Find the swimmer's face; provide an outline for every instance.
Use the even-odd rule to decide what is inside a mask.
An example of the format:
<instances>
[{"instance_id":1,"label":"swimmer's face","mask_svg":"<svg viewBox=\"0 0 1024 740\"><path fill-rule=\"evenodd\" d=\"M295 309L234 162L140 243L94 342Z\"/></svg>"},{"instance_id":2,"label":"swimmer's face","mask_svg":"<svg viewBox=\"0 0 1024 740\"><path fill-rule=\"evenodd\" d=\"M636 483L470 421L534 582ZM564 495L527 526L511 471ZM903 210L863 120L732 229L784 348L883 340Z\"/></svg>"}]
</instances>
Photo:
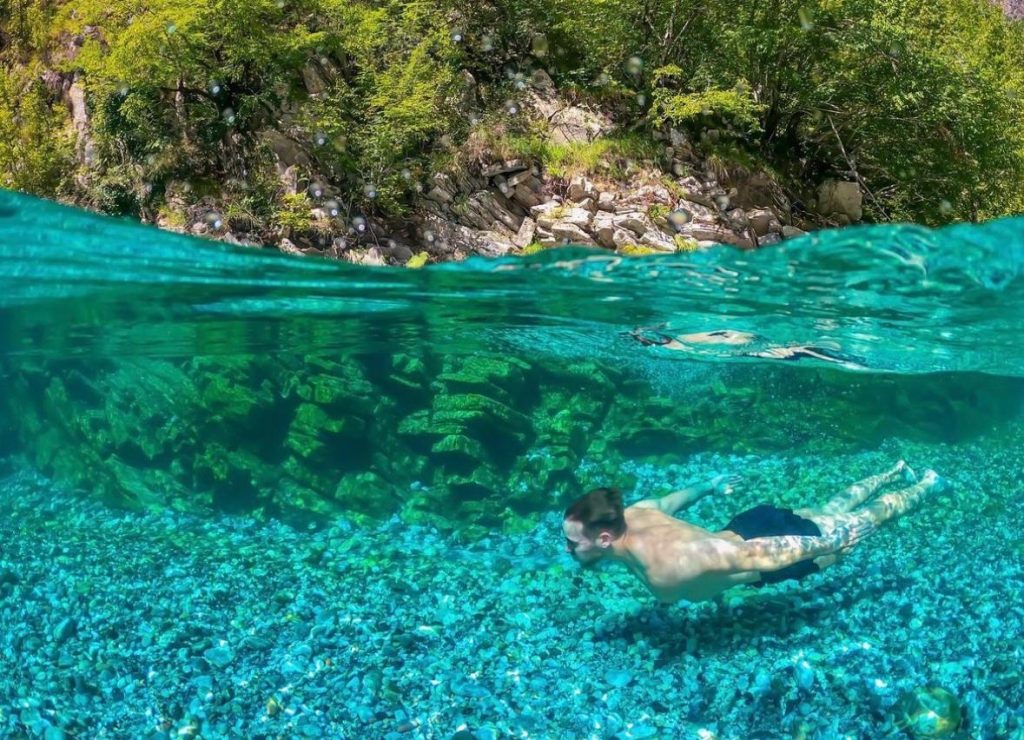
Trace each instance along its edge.
<instances>
[{"instance_id":1,"label":"swimmer's face","mask_svg":"<svg viewBox=\"0 0 1024 740\"><path fill-rule=\"evenodd\" d=\"M575 520L567 519L562 522L566 543L566 549L574 559L584 567L590 567L596 564L606 554L610 541L606 533L602 533L597 540L589 538L584 532L583 524Z\"/></svg>"}]
</instances>

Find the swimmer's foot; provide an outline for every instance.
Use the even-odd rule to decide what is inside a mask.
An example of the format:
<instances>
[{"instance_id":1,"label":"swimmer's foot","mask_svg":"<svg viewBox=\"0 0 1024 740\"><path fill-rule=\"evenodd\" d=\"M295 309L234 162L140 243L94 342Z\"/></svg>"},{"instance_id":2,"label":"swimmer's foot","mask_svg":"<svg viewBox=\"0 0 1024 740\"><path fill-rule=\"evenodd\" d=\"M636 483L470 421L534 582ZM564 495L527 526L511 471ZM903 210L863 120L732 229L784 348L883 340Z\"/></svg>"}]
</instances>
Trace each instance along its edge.
<instances>
[{"instance_id":1,"label":"swimmer's foot","mask_svg":"<svg viewBox=\"0 0 1024 740\"><path fill-rule=\"evenodd\" d=\"M897 462L896 468L901 474L905 482L912 484L918 482L918 477L912 468L902 459Z\"/></svg>"},{"instance_id":2,"label":"swimmer's foot","mask_svg":"<svg viewBox=\"0 0 1024 740\"><path fill-rule=\"evenodd\" d=\"M922 476L920 482L927 485L934 493L939 493L948 492L952 487L950 482L945 478L939 475L933 469L927 469Z\"/></svg>"}]
</instances>

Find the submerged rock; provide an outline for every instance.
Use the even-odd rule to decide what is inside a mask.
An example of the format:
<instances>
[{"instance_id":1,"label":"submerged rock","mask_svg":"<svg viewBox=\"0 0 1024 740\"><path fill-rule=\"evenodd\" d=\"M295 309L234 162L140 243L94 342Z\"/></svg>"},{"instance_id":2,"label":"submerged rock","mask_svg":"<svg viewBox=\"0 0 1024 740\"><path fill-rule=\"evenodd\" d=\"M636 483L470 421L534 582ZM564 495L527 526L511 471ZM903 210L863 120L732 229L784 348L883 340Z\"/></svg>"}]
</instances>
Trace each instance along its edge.
<instances>
[{"instance_id":1,"label":"submerged rock","mask_svg":"<svg viewBox=\"0 0 1024 740\"><path fill-rule=\"evenodd\" d=\"M950 692L940 687L925 687L914 688L902 696L896 710L897 726L916 738L942 738L951 737L962 724L963 714L959 700Z\"/></svg>"}]
</instances>

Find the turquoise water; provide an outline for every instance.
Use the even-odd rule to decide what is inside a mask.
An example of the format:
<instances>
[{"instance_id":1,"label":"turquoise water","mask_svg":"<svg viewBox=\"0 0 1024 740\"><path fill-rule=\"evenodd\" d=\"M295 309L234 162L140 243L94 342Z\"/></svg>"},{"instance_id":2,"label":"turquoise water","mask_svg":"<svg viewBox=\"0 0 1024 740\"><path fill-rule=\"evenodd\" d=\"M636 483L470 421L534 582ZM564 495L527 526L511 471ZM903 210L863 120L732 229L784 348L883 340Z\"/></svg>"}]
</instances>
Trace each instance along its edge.
<instances>
[{"instance_id":1,"label":"turquoise water","mask_svg":"<svg viewBox=\"0 0 1024 740\"><path fill-rule=\"evenodd\" d=\"M638 259L578 248L409 270L359 267L195 240L0 192L0 496L5 512L0 539L0 735L20 737L762 737L1024 737L1022 475L1024 440L1024 218L933 231L911 226L862 227L815 234L751 253L727 248ZM950 485L876 533L824 573L759 589L735 587L710 602L659 604L624 567L582 572L564 551L560 515L589 487L618 485L629 503L728 473L742 476L735 493L704 498L679 516L712 531L759 502L795 507L819 504L850 483L891 467L899 458L942 475Z\"/></svg>"}]
</instances>

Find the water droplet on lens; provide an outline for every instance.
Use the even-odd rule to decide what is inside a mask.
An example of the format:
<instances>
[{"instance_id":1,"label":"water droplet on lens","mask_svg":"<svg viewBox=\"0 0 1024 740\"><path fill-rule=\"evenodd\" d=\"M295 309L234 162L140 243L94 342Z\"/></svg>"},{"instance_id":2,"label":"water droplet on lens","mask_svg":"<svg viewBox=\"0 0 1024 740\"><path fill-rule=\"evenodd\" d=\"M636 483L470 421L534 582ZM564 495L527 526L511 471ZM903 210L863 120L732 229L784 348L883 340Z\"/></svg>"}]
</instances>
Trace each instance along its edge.
<instances>
[{"instance_id":1,"label":"water droplet on lens","mask_svg":"<svg viewBox=\"0 0 1024 740\"><path fill-rule=\"evenodd\" d=\"M943 215L949 215L953 210L953 204L948 200L944 199L940 202L939 207L940 213Z\"/></svg>"},{"instance_id":2,"label":"water droplet on lens","mask_svg":"<svg viewBox=\"0 0 1024 740\"><path fill-rule=\"evenodd\" d=\"M637 104L642 107L646 104L646 95L640 92L636 97Z\"/></svg>"},{"instance_id":3,"label":"water droplet on lens","mask_svg":"<svg viewBox=\"0 0 1024 740\"><path fill-rule=\"evenodd\" d=\"M371 184L364 185L364 193L368 198L373 199L377 197L377 192L375 186Z\"/></svg>"},{"instance_id":4,"label":"water droplet on lens","mask_svg":"<svg viewBox=\"0 0 1024 740\"><path fill-rule=\"evenodd\" d=\"M547 54L549 46L547 38L544 34L535 34L531 41L531 45L533 56L542 57Z\"/></svg>"},{"instance_id":5,"label":"water droplet on lens","mask_svg":"<svg viewBox=\"0 0 1024 740\"><path fill-rule=\"evenodd\" d=\"M608 85L611 81L610 77L607 73L603 73L598 76L596 81L599 86L603 86Z\"/></svg>"},{"instance_id":6,"label":"water droplet on lens","mask_svg":"<svg viewBox=\"0 0 1024 740\"><path fill-rule=\"evenodd\" d=\"M726 195L719 195L715 196L714 200L719 209L723 211L728 209L730 204L730 198Z\"/></svg>"},{"instance_id":7,"label":"water droplet on lens","mask_svg":"<svg viewBox=\"0 0 1024 740\"><path fill-rule=\"evenodd\" d=\"M412 179L412 173L409 169L405 168L405 169L401 170L401 177L407 181Z\"/></svg>"},{"instance_id":8,"label":"water droplet on lens","mask_svg":"<svg viewBox=\"0 0 1024 740\"><path fill-rule=\"evenodd\" d=\"M631 75L638 75L642 72L644 64L643 60L638 56L633 56L626 62L626 71Z\"/></svg>"},{"instance_id":9,"label":"water droplet on lens","mask_svg":"<svg viewBox=\"0 0 1024 740\"><path fill-rule=\"evenodd\" d=\"M211 81L209 88L211 94L215 95L219 94L222 88L220 83L217 81Z\"/></svg>"},{"instance_id":10,"label":"water droplet on lens","mask_svg":"<svg viewBox=\"0 0 1024 740\"><path fill-rule=\"evenodd\" d=\"M166 27L166 32L170 34L171 34L175 33L177 29L175 24L173 23L168 23Z\"/></svg>"},{"instance_id":11,"label":"water droplet on lens","mask_svg":"<svg viewBox=\"0 0 1024 740\"><path fill-rule=\"evenodd\" d=\"M127 85L122 85L119 89L119 93L122 97L126 97L129 93L129 89Z\"/></svg>"},{"instance_id":12,"label":"water droplet on lens","mask_svg":"<svg viewBox=\"0 0 1024 740\"><path fill-rule=\"evenodd\" d=\"M684 226L692 220L692 214L684 209L680 208L671 212L668 216L668 221L676 230L680 230Z\"/></svg>"},{"instance_id":13,"label":"water droplet on lens","mask_svg":"<svg viewBox=\"0 0 1024 740\"><path fill-rule=\"evenodd\" d=\"M340 211L340 205L338 201L332 199L325 202L323 206L324 210L332 217L336 217Z\"/></svg>"},{"instance_id":14,"label":"water droplet on lens","mask_svg":"<svg viewBox=\"0 0 1024 740\"><path fill-rule=\"evenodd\" d=\"M356 217L352 219L352 225L355 230L359 232L364 232L367 227L366 221L361 217Z\"/></svg>"},{"instance_id":15,"label":"water droplet on lens","mask_svg":"<svg viewBox=\"0 0 1024 740\"><path fill-rule=\"evenodd\" d=\"M205 223L213 230L219 230L223 225L223 220L221 215L215 211L209 211L204 216Z\"/></svg>"},{"instance_id":16,"label":"water droplet on lens","mask_svg":"<svg viewBox=\"0 0 1024 740\"><path fill-rule=\"evenodd\" d=\"M433 232L429 231L425 231L423 235L424 239L429 243L433 243L436 237Z\"/></svg>"},{"instance_id":17,"label":"water droplet on lens","mask_svg":"<svg viewBox=\"0 0 1024 740\"><path fill-rule=\"evenodd\" d=\"M463 34L461 30L454 30L451 35L452 40L456 43L461 43L464 38Z\"/></svg>"},{"instance_id":18,"label":"water droplet on lens","mask_svg":"<svg viewBox=\"0 0 1024 740\"><path fill-rule=\"evenodd\" d=\"M308 187L308 192L311 196L315 198L319 198L323 196L325 188L323 184L318 182L312 182Z\"/></svg>"},{"instance_id":19,"label":"water droplet on lens","mask_svg":"<svg viewBox=\"0 0 1024 740\"><path fill-rule=\"evenodd\" d=\"M517 114L519 109L517 104L513 100L509 100L505 102L505 109L509 114L513 115Z\"/></svg>"},{"instance_id":20,"label":"water droplet on lens","mask_svg":"<svg viewBox=\"0 0 1024 740\"><path fill-rule=\"evenodd\" d=\"M493 41L490 36L484 36L481 40L481 50L487 52L492 51L494 47Z\"/></svg>"},{"instance_id":21,"label":"water droplet on lens","mask_svg":"<svg viewBox=\"0 0 1024 740\"><path fill-rule=\"evenodd\" d=\"M800 8L798 11L798 16L802 30L806 31L810 30L814 27L813 14L811 10L807 8Z\"/></svg>"},{"instance_id":22,"label":"water droplet on lens","mask_svg":"<svg viewBox=\"0 0 1024 740\"><path fill-rule=\"evenodd\" d=\"M236 118L235 114L232 108L227 108L223 111L222 115L225 121L230 124L234 123Z\"/></svg>"},{"instance_id":23,"label":"water droplet on lens","mask_svg":"<svg viewBox=\"0 0 1024 740\"><path fill-rule=\"evenodd\" d=\"M316 146L324 146L327 142L327 137L325 133L317 131L314 135L314 142Z\"/></svg>"}]
</instances>

